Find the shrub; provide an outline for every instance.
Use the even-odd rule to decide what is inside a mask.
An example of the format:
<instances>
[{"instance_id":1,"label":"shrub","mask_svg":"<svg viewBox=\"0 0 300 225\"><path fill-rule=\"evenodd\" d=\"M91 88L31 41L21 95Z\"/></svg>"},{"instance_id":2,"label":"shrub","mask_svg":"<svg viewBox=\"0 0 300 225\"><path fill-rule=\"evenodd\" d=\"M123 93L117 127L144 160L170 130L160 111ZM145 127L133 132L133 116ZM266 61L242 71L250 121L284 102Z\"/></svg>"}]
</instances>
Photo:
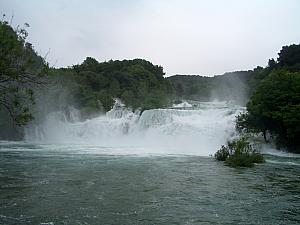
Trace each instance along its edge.
<instances>
[{"instance_id":1,"label":"shrub","mask_svg":"<svg viewBox=\"0 0 300 225\"><path fill-rule=\"evenodd\" d=\"M216 152L214 156L216 160L217 159L219 161L225 161L228 156L229 156L229 152L228 148L226 148L223 144L221 147L221 149L220 149Z\"/></svg>"},{"instance_id":2,"label":"shrub","mask_svg":"<svg viewBox=\"0 0 300 225\"><path fill-rule=\"evenodd\" d=\"M216 160L221 161L225 161L225 165L232 167L251 167L256 163L263 163L264 159L263 155L258 152L254 149L253 148L247 140L247 139L243 137L238 139L237 139L227 143L227 146L223 146L216 152L214 156Z\"/></svg>"}]
</instances>

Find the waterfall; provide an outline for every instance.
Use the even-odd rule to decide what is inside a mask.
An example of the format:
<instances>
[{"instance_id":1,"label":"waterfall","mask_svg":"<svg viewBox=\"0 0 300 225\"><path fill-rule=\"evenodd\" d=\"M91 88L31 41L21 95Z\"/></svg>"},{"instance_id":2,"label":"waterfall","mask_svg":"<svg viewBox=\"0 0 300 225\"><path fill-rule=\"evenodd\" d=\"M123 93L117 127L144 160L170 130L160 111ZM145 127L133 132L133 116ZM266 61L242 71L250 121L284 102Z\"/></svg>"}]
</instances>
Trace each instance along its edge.
<instances>
[{"instance_id":1,"label":"waterfall","mask_svg":"<svg viewBox=\"0 0 300 225\"><path fill-rule=\"evenodd\" d=\"M208 155L213 153L223 144L235 135L234 123L236 115L244 109L237 106L230 106L225 103L199 103L196 108L186 110L173 108L171 109L158 109L146 110L142 113L130 110L120 103L116 102L115 106L107 113L91 119L80 121L78 111L72 107L68 111L68 117L64 111L53 112L47 115L44 121L27 127L25 132L26 141L48 144L81 144L105 147L117 149L123 153L133 154L143 152L157 154L189 154Z\"/></svg>"}]
</instances>

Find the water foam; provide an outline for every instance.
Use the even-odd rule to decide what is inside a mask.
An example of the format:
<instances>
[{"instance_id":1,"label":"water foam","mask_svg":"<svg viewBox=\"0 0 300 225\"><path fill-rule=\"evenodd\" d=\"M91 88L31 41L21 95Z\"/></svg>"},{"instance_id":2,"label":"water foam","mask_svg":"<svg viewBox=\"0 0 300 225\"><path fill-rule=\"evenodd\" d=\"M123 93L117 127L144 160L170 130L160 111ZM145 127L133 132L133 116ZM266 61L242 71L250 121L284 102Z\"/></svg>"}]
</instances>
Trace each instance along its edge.
<instances>
[{"instance_id":1,"label":"water foam","mask_svg":"<svg viewBox=\"0 0 300 225\"><path fill-rule=\"evenodd\" d=\"M200 155L207 156L213 153L230 138L235 135L234 124L236 115L244 109L240 107L227 106L225 103L200 103L198 108L193 110L173 109L157 109L147 110L140 114L140 112L134 112L118 104L110 111L105 114L89 120L80 121L76 110L71 110L71 119L67 119L63 112L53 112L48 115L45 120L38 124L31 125L26 130L26 141L39 143L54 144L75 144L86 145L99 146L104 153L121 154L173 154Z\"/></svg>"}]
</instances>

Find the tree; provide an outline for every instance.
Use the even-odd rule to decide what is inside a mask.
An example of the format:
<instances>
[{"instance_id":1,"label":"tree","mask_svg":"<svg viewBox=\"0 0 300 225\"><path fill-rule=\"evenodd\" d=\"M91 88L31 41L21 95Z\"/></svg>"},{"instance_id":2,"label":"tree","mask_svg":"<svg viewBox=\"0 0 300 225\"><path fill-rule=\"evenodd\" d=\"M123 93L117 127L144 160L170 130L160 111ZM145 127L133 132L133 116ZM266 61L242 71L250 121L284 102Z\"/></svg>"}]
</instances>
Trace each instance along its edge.
<instances>
[{"instance_id":1,"label":"tree","mask_svg":"<svg viewBox=\"0 0 300 225\"><path fill-rule=\"evenodd\" d=\"M237 120L237 129L249 131L257 133L262 132L265 134L268 130L275 138L278 146L285 145L296 151L300 152L300 139L299 141L300 133L300 72L290 72L283 69L275 70L262 81L247 105L247 113L239 116Z\"/></svg>"},{"instance_id":2,"label":"tree","mask_svg":"<svg viewBox=\"0 0 300 225\"><path fill-rule=\"evenodd\" d=\"M111 60L107 62L100 62L88 56L83 63L79 65L76 65L71 68L65 69L74 74L68 78L73 80L78 84L78 88L75 92L76 98L78 103L77 108L82 109L88 114L89 112L94 113L98 111L102 108L106 111L110 110L114 102L113 99L118 98L125 102L128 107L144 109L163 107L167 105L167 99L173 92L173 87L169 81L163 77L163 68L145 60L140 59L128 60Z\"/></svg>"},{"instance_id":3,"label":"tree","mask_svg":"<svg viewBox=\"0 0 300 225\"><path fill-rule=\"evenodd\" d=\"M284 67L291 71L299 71L300 69L300 45L292 44L294 45L287 46L283 46L281 51L278 54L279 56L277 60L278 60L278 62L279 66Z\"/></svg>"},{"instance_id":4,"label":"tree","mask_svg":"<svg viewBox=\"0 0 300 225\"><path fill-rule=\"evenodd\" d=\"M250 143L245 137L241 137L241 138L233 140L234 141L229 141L226 146L222 145L220 149L216 152L214 156L216 160L225 162L225 165L232 167L250 167L254 166L255 163L261 163L265 162L263 155L253 148L253 147Z\"/></svg>"},{"instance_id":5,"label":"tree","mask_svg":"<svg viewBox=\"0 0 300 225\"><path fill-rule=\"evenodd\" d=\"M35 53L31 44L26 42L27 32L24 28L18 28L15 30L5 21L0 21L0 106L6 110L16 124L20 126L25 124L34 118L33 117L29 107L34 103L34 87L45 84L42 76L47 72L48 66L43 59ZM28 27L30 25L24 24Z\"/></svg>"}]
</instances>

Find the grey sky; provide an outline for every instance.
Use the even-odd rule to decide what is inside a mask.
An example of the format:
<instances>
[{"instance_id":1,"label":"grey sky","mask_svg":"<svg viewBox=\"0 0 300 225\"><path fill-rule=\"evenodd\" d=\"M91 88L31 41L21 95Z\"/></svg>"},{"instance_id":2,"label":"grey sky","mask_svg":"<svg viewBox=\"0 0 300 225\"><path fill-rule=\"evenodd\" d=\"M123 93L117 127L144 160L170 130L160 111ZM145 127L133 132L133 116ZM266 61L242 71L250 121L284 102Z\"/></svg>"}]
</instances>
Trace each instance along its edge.
<instances>
[{"instance_id":1,"label":"grey sky","mask_svg":"<svg viewBox=\"0 0 300 225\"><path fill-rule=\"evenodd\" d=\"M56 66L68 66L82 62L86 56L92 56L98 60L143 58L163 66L167 75L180 74L197 74L210 76L230 71L251 69L258 65L265 66L269 58L276 58L281 46L300 42L300 0L154 0L25 0L0 0L0 10L7 15L8 20L14 12L13 26L27 22L30 24L28 40L34 45L36 50L44 56L50 47L50 53L47 58L51 66L57 61Z\"/></svg>"}]
</instances>

